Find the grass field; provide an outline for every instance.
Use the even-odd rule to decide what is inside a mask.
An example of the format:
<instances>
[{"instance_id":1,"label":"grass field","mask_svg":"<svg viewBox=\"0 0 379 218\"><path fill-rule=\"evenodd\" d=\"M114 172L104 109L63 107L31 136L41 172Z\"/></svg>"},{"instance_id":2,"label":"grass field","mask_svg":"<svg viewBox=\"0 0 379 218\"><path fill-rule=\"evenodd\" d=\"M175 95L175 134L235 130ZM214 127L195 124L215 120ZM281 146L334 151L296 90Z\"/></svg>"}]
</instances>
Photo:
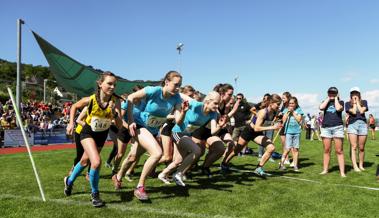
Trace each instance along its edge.
<instances>
[{"instance_id":1,"label":"grass field","mask_svg":"<svg viewBox=\"0 0 379 218\"><path fill-rule=\"evenodd\" d=\"M0 162L2 166L0 173L0 217L156 217L310 217L379 217L379 184L376 180L375 174L377 165L379 161L379 141L368 140L366 146L366 172L357 173L352 170L348 153L349 147L346 141L344 146L347 172L347 178L340 178L334 151L332 156L329 174L322 176L318 174L322 169L322 144L318 141L306 141L302 138L300 158L300 172L296 173L290 169L286 171L277 171L278 163L268 163L265 169L274 175L265 179L257 177L251 173L257 163L257 158L252 156L244 156L233 159L233 167L238 170L225 177L218 174L219 169L215 166L212 170L216 175L212 179L208 179L204 176L194 173L193 181L188 181L188 187L184 188L178 187L174 184L165 185L156 179L149 179L147 183L147 190L152 201L148 203L142 203L133 196L133 189L137 183L137 178L132 182L123 181L123 189L119 192L114 191L110 176L110 169L103 167L101 174L100 185L101 197L108 205L104 208L98 209L92 207L89 200L90 186L83 176L78 178L75 184L72 197L65 197L63 193L63 179L71 166L75 153L75 149L39 152L33 154L43 184L47 202L42 202L29 159L26 153L6 155L0 155ZM105 147L102 153L103 159L110 153L110 147ZM251 142L250 146L256 151L257 146ZM138 167L137 173L142 168Z\"/></svg>"}]
</instances>

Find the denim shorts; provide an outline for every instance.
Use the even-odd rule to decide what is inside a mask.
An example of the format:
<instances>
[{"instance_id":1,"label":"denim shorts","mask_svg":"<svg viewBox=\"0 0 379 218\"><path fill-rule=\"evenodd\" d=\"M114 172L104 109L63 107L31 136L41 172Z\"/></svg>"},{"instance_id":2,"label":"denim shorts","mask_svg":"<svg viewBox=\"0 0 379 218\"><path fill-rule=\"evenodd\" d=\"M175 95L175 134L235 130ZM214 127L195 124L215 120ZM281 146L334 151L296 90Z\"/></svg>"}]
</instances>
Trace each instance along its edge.
<instances>
[{"instance_id":1,"label":"denim shorts","mask_svg":"<svg viewBox=\"0 0 379 218\"><path fill-rule=\"evenodd\" d=\"M300 134L286 134L286 149L289 150L291 148L295 148L299 149L300 143Z\"/></svg>"},{"instance_id":2,"label":"denim shorts","mask_svg":"<svg viewBox=\"0 0 379 218\"><path fill-rule=\"evenodd\" d=\"M366 136L368 133L368 129L367 125L364 121L360 120L358 120L353 123L348 125L347 132L348 134L352 134L362 136Z\"/></svg>"},{"instance_id":3,"label":"denim shorts","mask_svg":"<svg viewBox=\"0 0 379 218\"><path fill-rule=\"evenodd\" d=\"M338 125L340 126L330 127L321 128L321 137L324 138L344 138L344 130L343 125Z\"/></svg>"}]
</instances>

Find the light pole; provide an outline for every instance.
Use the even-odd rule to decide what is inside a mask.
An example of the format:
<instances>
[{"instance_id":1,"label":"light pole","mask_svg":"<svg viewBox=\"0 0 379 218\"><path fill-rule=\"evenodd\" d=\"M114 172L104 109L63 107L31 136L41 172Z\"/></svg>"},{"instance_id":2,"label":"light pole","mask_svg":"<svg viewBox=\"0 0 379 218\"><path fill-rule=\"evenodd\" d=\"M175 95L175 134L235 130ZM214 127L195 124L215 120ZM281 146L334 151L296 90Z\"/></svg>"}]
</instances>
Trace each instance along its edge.
<instances>
[{"instance_id":1,"label":"light pole","mask_svg":"<svg viewBox=\"0 0 379 218\"><path fill-rule=\"evenodd\" d=\"M46 86L48 79L44 79L44 87L43 85L44 91L44 95L43 100L44 98L44 103L46 103Z\"/></svg>"},{"instance_id":2,"label":"light pole","mask_svg":"<svg viewBox=\"0 0 379 218\"><path fill-rule=\"evenodd\" d=\"M183 73L181 71L181 55L184 45L183 43L179 43L176 48L176 51L177 49L179 55L178 60L178 67L179 73Z\"/></svg>"},{"instance_id":3,"label":"light pole","mask_svg":"<svg viewBox=\"0 0 379 218\"><path fill-rule=\"evenodd\" d=\"M237 93L237 81L239 77L238 74L234 79L235 87L234 87Z\"/></svg>"},{"instance_id":4,"label":"light pole","mask_svg":"<svg viewBox=\"0 0 379 218\"><path fill-rule=\"evenodd\" d=\"M17 70L16 89L16 104L19 109L20 109L21 97L22 93L21 82L21 44L21 36L22 34L21 27L24 22L22 19L17 19L17 34L18 38L17 43Z\"/></svg>"}]
</instances>

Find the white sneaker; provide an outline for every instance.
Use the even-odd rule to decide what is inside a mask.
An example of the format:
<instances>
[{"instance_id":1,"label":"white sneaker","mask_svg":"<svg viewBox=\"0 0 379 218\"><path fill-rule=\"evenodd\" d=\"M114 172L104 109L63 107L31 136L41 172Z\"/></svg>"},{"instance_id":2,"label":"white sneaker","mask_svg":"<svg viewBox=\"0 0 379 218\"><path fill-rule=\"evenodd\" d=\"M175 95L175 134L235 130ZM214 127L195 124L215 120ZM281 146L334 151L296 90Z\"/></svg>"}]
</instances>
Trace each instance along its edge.
<instances>
[{"instance_id":1,"label":"white sneaker","mask_svg":"<svg viewBox=\"0 0 379 218\"><path fill-rule=\"evenodd\" d=\"M162 181L163 183L167 184L171 184L169 180L167 179L166 175L165 175L162 173L161 172L158 176L158 179Z\"/></svg>"},{"instance_id":2,"label":"white sneaker","mask_svg":"<svg viewBox=\"0 0 379 218\"><path fill-rule=\"evenodd\" d=\"M132 176L131 174L125 174L124 178L129 182L132 182L133 181Z\"/></svg>"},{"instance_id":3,"label":"white sneaker","mask_svg":"<svg viewBox=\"0 0 379 218\"><path fill-rule=\"evenodd\" d=\"M290 165L290 167L294 167L294 162L291 162Z\"/></svg>"},{"instance_id":4,"label":"white sneaker","mask_svg":"<svg viewBox=\"0 0 379 218\"><path fill-rule=\"evenodd\" d=\"M112 168L112 163L105 162L105 167L108 168Z\"/></svg>"},{"instance_id":5,"label":"white sneaker","mask_svg":"<svg viewBox=\"0 0 379 218\"><path fill-rule=\"evenodd\" d=\"M179 186L185 187L186 186L184 182L183 181L182 177L182 173L178 172L180 173L175 173L173 176L173 178L176 184Z\"/></svg>"},{"instance_id":6,"label":"white sneaker","mask_svg":"<svg viewBox=\"0 0 379 218\"><path fill-rule=\"evenodd\" d=\"M284 161L285 166L286 165L290 165L290 161L288 159Z\"/></svg>"}]
</instances>

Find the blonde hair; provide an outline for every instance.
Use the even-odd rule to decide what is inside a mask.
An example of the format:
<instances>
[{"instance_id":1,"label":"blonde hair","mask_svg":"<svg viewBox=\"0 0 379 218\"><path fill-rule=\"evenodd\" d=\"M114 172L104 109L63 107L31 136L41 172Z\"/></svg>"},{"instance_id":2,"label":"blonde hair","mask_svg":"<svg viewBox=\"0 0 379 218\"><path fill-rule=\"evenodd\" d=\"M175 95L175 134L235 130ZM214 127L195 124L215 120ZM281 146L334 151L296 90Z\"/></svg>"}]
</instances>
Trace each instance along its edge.
<instances>
[{"instance_id":1,"label":"blonde hair","mask_svg":"<svg viewBox=\"0 0 379 218\"><path fill-rule=\"evenodd\" d=\"M210 91L204 99L204 102L207 102L212 101L218 98L220 99L220 97L221 97L219 93L215 91L211 91L211 93Z\"/></svg>"}]
</instances>

